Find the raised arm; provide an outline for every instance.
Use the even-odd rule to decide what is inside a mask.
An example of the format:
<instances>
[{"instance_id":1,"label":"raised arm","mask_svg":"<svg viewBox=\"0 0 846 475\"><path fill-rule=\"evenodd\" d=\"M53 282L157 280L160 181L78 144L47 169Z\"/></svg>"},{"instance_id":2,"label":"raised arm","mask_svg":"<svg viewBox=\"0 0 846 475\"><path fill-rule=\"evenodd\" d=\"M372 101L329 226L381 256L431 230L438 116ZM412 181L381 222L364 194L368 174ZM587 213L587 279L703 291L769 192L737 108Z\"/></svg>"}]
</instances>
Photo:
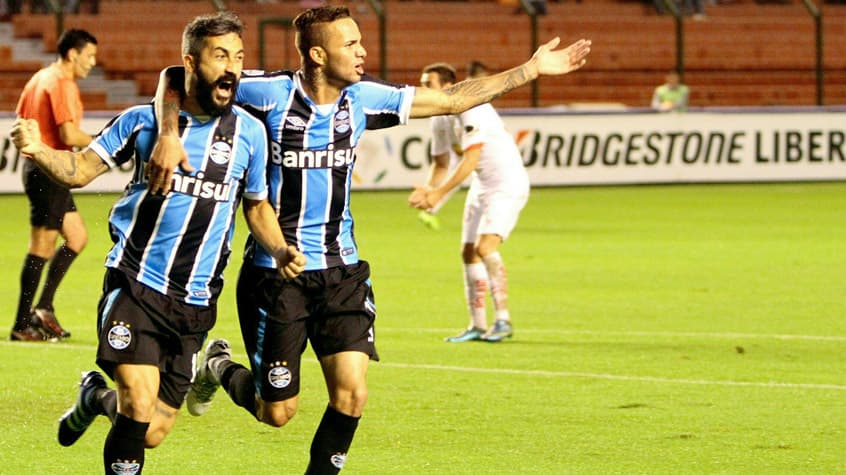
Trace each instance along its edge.
<instances>
[{"instance_id":1,"label":"raised arm","mask_svg":"<svg viewBox=\"0 0 846 475\"><path fill-rule=\"evenodd\" d=\"M149 188L151 193L167 194L170 190L173 173L178 166L188 173L194 170L189 163L188 158L180 139L178 121L182 96L184 92L184 66L171 66L161 71L154 102L154 106L159 135L146 168Z\"/></svg>"},{"instance_id":2,"label":"raised arm","mask_svg":"<svg viewBox=\"0 0 846 475\"><path fill-rule=\"evenodd\" d=\"M265 200L257 201L244 198L243 203L243 209L246 220L251 233L261 246L265 248L277 261L279 274L283 277L289 279L294 278L302 272L306 263L306 258L296 247L287 245L281 231L272 206Z\"/></svg>"},{"instance_id":3,"label":"raised arm","mask_svg":"<svg viewBox=\"0 0 846 475\"><path fill-rule=\"evenodd\" d=\"M70 188L79 188L89 183L95 178L109 169L108 165L95 153L87 148L80 152L65 151L55 150L42 142L37 122L32 119L17 119L11 130L11 139L20 152L34 162L54 181Z\"/></svg>"},{"instance_id":4,"label":"raised arm","mask_svg":"<svg viewBox=\"0 0 846 475\"><path fill-rule=\"evenodd\" d=\"M410 117L427 117L435 115L457 114L483 103L489 102L499 96L528 83L541 75L563 75L581 68L586 62L586 58L590 51L591 41L583 39L577 41L565 48L555 50L561 40L557 37L538 48L532 57L522 65L494 75L462 81L442 90L436 90L425 88L417 88L410 113Z\"/></svg>"}]
</instances>

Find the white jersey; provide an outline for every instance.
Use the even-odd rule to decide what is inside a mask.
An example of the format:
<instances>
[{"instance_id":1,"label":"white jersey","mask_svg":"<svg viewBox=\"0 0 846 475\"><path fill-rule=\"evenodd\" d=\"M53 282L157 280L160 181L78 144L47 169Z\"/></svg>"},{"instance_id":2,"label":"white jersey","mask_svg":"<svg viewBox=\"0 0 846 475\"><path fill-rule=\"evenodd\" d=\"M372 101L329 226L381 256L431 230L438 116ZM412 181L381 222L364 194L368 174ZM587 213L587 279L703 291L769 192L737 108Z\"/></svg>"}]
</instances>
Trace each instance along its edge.
<instances>
[{"instance_id":1,"label":"white jersey","mask_svg":"<svg viewBox=\"0 0 846 475\"><path fill-rule=\"evenodd\" d=\"M430 125L432 133L432 140L430 144L430 154L433 156L447 153L450 157L448 169L452 169L460 158L456 152L456 148L460 147L461 140L460 133L460 129L457 116L444 115L430 117Z\"/></svg>"},{"instance_id":2,"label":"white jersey","mask_svg":"<svg viewBox=\"0 0 846 475\"><path fill-rule=\"evenodd\" d=\"M434 155L450 152L453 144L460 144L462 151L477 145L482 146L479 162L474 172L473 185L481 195L499 191L503 191L516 195L527 195L529 191L529 179L524 167L521 155L512 136L506 129L502 120L491 104L482 104L457 116L435 116L431 120L433 135L430 152Z\"/></svg>"}]
</instances>

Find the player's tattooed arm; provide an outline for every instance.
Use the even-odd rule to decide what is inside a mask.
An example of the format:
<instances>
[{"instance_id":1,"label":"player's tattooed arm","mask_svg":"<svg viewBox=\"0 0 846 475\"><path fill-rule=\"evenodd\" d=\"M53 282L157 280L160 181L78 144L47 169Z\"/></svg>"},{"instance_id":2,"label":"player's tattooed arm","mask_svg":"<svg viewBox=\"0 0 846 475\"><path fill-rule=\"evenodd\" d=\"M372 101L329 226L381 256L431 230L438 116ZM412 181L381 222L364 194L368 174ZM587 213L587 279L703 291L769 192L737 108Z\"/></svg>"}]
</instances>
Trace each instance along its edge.
<instances>
[{"instance_id":1,"label":"player's tattooed arm","mask_svg":"<svg viewBox=\"0 0 846 475\"><path fill-rule=\"evenodd\" d=\"M164 69L161 73L154 101L155 112L159 130L159 136L153 149L145 171L147 175L149 189L151 193L167 194L170 190L173 174L177 167L181 167L186 173L195 170L190 164L180 138L178 121L181 104L184 93L184 79L185 75L183 66L172 66Z\"/></svg>"},{"instance_id":2,"label":"player's tattooed arm","mask_svg":"<svg viewBox=\"0 0 846 475\"><path fill-rule=\"evenodd\" d=\"M89 150L82 152L60 151L47 147L32 155L31 159L53 180L70 188L78 188L84 186L101 174L108 170L108 166L93 152Z\"/></svg>"},{"instance_id":3,"label":"player's tattooed arm","mask_svg":"<svg viewBox=\"0 0 846 475\"><path fill-rule=\"evenodd\" d=\"M18 119L13 126L11 133L12 140L20 152L34 162L53 180L70 188L79 188L89 183L95 178L109 169L107 164L101 160L99 156L89 149L78 152L55 150L42 142L37 122L33 120Z\"/></svg>"},{"instance_id":4,"label":"player's tattooed arm","mask_svg":"<svg viewBox=\"0 0 846 475\"><path fill-rule=\"evenodd\" d=\"M561 75L580 69L586 62L586 57L590 51L591 40L579 40L565 48L555 50L561 39L556 38L539 47L530 60L521 65L495 75L462 81L441 91L425 88L417 88L410 113L410 117L426 117L434 115L457 114L483 103L488 102L518 87L525 85L541 75Z\"/></svg>"}]
</instances>

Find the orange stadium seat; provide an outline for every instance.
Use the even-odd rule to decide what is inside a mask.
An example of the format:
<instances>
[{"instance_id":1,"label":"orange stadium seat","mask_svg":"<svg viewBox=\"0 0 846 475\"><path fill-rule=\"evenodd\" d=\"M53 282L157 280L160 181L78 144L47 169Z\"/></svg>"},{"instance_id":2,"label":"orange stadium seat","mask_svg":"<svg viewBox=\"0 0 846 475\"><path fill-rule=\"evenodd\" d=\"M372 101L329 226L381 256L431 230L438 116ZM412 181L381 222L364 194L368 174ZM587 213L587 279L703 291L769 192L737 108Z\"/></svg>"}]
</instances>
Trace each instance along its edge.
<instances>
[{"instance_id":1,"label":"orange stadium seat","mask_svg":"<svg viewBox=\"0 0 846 475\"><path fill-rule=\"evenodd\" d=\"M705 21L684 20L685 81L691 88L691 106L816 105L814 24L800 1L765 5L751 0L737 0L708 6ZM567 78L541 79L537 86L539 107L579 102L616 102L636 107L648 106L653 88L662 82L665 73L676 66L675 19L657 14L649 1L596 0L580 2L548 2L548 13L538 18L540 42L559 34L566 43L583 37L593 39L593 50L585 68ZM522 63L532 53L529 18L508 2L488 1L452 2L386 0L388 46L385 55L388 80L417 84L421 66L434 61L452 62L463 76L466 63L475 58L497 70ZM180 37L185 23L195 15L213 11L212 3L205 0L113 0L100 3L99 14L65 15L64 26L90 29L100 41L99 59L107 78L135 80L141 96L152 96L161 67L180 62ZM846 92L846 5L823 4L825 104L844 104ZM259 67L258 25L261 18L292 18L300 9L300 2L282 1L273 3L231 0L224 2L244 19L248 67ZM0 44L0 107L11 111L24 82L40 65L36 62L12 59L9 47ZM291 32L279 27L267 28L264 65L267 69L296 68L299 62ZM12 16L15 37L41 38L45 52L55 52L56 30L53 16L23 14ZM367 71L381 76L378 18L365 3L354 6L368 52ZM497 107L531 107L532 89L526 86L496 100ZM100 104L106 99L87 92L86 110L104 107L116 109L127 104Z\"/></svg>"}]
</instances>

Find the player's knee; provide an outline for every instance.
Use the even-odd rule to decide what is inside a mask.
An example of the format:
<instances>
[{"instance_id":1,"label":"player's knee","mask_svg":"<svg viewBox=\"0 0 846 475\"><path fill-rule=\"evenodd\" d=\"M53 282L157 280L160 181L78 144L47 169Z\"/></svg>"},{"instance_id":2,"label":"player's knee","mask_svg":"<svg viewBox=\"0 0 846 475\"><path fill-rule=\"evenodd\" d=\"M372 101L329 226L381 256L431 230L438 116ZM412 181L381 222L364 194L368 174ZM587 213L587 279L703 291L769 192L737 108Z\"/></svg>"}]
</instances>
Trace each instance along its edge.
<instances>
[{"instance_id":1,"label":"player's knee","mask_svg":"<svg viewBox=\"0 0 846 475\"><path fill-rule=\"evenodd\" d=\"M145 435L145 447L150 448L155 448L165 439L175 424L178 413L178 409L170 406L160 401L157 406L156 410Z\"/></svg>"},{"instance_id":2,"label":"player's knee","mask_svg":"<svg viewBox=\"0 0 846 475\"><path fill-rule=\"evenodd\" d=\"M156 398L132 397L121 398L120 405L120 413L134 420L141 421L150 420L155 410L156 404Z\"/></svg>"},{"instance_id":3,"label":"player's knee","mask_svg":"<svg viewBox=\"0 0 846 475\"><path fill-rule=\"evenodd\" d=\"M278 403L268 404L260 404L259 411L259 419L260 421L273 427L281 427L287 424L295 415L297 411L297 405L296 401L283 401Z\"/></svg>"},{"instance_id":4,"label":"player's knee","mask_svg":"<svg viewBox=\"0 0 846 475\"><path fill-rule=\"evenodd\" d=\"M496 251L498 247L496 244L488 242L481 242L474 248L476 255L482 258Z\"/></svg>"},{"instance_id":5,"label":"player's knee","mask_svg":"<svg viewBox=\"0 0 846 475\"><path fill-rule=\"evenodd\" d=\"M158 447L164 440L170 431L166 428L159 427L155 428L151 427L145 435L145 447L150 449Z\"/></svg>"},{"instance_id":6,"label":"player's knee","mask_svg":"<svg viewBox=\"0 0 846 475\"><path fill-rule=\"evenodd\" d=\"M366 385L361 384L357 387L350 390L340 391L330 397L330 405L338 411L342 413L355 417L360 417L367 402L368 394Z\"/></svg>"},{"instance_id":7,"label":"player's knee","mask_svg":"<svg viewBox=\"0 0 846 475\"><path fill-rule=\"evenodd\" d=\"M70 240L67 244L69 248L78 254L82 252L86 247L88 243L88 239L87 235L81 239L77 239L72 242Z\"/></svg>"},{"instance_id":8,"label":"player's knee","mask_svg":"<svg viewBox=\"0 0 846 475\"><path fill-rule=\"evenodd\" d=\"M88 237L87 233L83 230L82 232L76 234L70 235L66 237L66 246L78 254L84 250L88 243Z\"/></svg>"}]
</instances>

